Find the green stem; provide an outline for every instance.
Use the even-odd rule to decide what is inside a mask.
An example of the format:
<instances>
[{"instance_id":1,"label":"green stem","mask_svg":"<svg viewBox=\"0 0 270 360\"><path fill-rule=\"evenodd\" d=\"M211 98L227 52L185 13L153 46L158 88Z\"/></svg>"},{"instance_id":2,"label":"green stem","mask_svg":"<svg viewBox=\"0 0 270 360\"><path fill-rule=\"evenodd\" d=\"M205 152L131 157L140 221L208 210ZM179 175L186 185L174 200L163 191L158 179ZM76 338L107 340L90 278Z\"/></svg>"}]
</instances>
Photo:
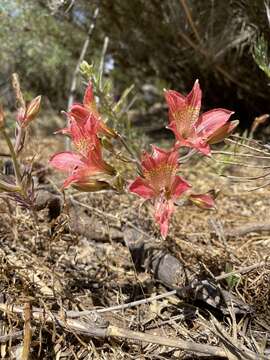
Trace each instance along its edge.
<instances>
[{"instance_id":1,"label":"green stem","mask_svg":"<svg viewBox=\"0 0 270 360\"><path fill-rule=\"evenodd\" d=\"M191 157L197 153L197 150L195 149L191 149L187 154L181 157L180 156L179 163L181 164L187 162Z\"/></svg>"},{"instance_id":2,"label":"green stem","mask_svg":"<svg viewBox=\"0 0 270 360\"><path fill-rule=\"evenodd\" d=\"M117 132L117 136L119 140L124 147L131 156L135 163L136 163L138 170L141 176L142 172L142 168L139 161L138 161L137 157L131 149L123 137L118 133Z\"/></svg>"},{"instance_id":3,"label":"green stem","mask_svg":"<svg viewBox=\"0 0 270 360\"><path fill-rule=\"evenodd\" d=\"M9 137L4 129L2 129L2 132L9 149L13 164L15 173L16 181L17 186L21 187L22 190L21 178L21 175L19 163L18 163L16 154L12 143Z\"/></svg>"},{"instance_id":4,"label":"green stem","mask_svg":"<svg viewBox=\"0 0 270 360\"><path fill-rule=\"evenodd\" d=\"M21 190L17 185L10 184L4 181L0 180L0 193L1 191L10 192L17 192Z\"/></svg>"},{"instance_id":5,"label":"green stem","mask_svg":"<svg viewBox=\"0 0 270 360\"><path fill-rule=\"evenodd\" d=\"M143 172L137 154L135 154L127 143L123 136L116 131L117 138L131 156L135 163L137 167L139 175L142 175ZM95 83L95 89L96 87L97 94L100 99L102 104L106 110L106 112L110 114L113 119L115 123L117 123L119 119L113 110L105 97L103 93L100 89L98 85L100 85Z\"/></svg>"}]
</instances>

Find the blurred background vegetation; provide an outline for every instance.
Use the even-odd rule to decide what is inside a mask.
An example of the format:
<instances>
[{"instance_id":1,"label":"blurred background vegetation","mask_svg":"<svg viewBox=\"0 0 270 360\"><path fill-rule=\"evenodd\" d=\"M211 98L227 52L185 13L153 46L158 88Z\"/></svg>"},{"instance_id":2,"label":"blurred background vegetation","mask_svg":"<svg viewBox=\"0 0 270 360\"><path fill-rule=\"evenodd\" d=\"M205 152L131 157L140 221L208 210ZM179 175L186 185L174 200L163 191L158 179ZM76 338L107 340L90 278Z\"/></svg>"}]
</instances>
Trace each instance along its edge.
<instances>
[{"instance_id":1,"label":"blurred background vegetation","mask_svg":"<svg viewBox=\"0 0 270 360\"><path fill-rule=\"evenodd\" d=\"M159 130L160 111L164 110L162 88L172 88L179 91L186 92L190 90L196 78L199 78L203 91L205 110L214 107L224 107L236 111L235 117L240 119L243 128L248 127L256 116L269 112L270 86L270 67L269 52L270 26L270 4L268 0L147 0L0 0L0 90L1 100L7 106L11 107L13 103L9 76L15 71L19 73L23 86L29 97L42 94L46 108L57 110L66 109L73 75L91 24L95 24L84 59L90 63L100 61L105 36L109 39L105 60L105 75L112 79L114 95L117 99L128 86L135 83L136 100L132 106L141 110L135 119L146 122L149 116L153 116L157 125L151 126L151 131ZM79 82L74 95L76 99L82 95L83 88ZM97 7L99 11L96 21L92 20ZM161 125L166 123L166 117L161 120Z\"/></svg>"}]
</instances>

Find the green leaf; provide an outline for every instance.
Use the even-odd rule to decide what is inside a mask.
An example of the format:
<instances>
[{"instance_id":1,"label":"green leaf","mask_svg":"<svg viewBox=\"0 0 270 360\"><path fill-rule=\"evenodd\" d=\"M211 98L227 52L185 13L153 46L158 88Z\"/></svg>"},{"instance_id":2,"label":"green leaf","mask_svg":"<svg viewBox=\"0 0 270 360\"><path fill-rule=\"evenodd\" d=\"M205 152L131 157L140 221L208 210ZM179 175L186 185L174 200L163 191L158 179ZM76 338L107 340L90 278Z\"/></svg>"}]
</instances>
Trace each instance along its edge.
<instances>
[{"instance_id":1,"label":"green leaf","mask_svg":"<svg viewBox=\"0 0 270 360\"><path fill-rule=\"evenodd\" d=\"M237 274L232 274L226 278L227 286L228 284L229 289L231 289L238 285L239 284L241 280L241 276ZM229 273L233 271L232 265L228 263L226 263L225 268L225 273Z\"/></svg>"}]
</instances>

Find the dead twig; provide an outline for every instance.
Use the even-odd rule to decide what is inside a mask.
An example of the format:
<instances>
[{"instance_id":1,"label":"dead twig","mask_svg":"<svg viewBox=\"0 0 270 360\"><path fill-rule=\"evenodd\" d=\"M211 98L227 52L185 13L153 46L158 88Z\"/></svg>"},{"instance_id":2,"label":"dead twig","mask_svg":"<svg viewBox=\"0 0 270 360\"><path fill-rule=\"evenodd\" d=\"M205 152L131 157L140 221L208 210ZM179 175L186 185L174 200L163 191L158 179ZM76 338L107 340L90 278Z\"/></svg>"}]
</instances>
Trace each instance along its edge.
<instances>
[{"instance_id":1,"label":"dead twig","mask_svg":"<svg viewBox=\"0 0 270 360\"><path fill-rule=\"evenodd\" d=\"M183 8L189 23L196 38L199 44L200 42L201 44L201 40L198 32L192 17L191 12L185 0L180 0L181 5Z\"/></svg>"},{"instance_id":2,"label":"dead twig","mask_svg":"<svg viewBox=\"0 0 270 360\"><path fill-rule=\"evenodd\" d=\"M21 360L28 360L30 352L32 335L31 324L31 305L29 301L25 303L24 310L24 321L25 321L24 325L24 329L23 348L22 353Z\"/></svg>"},{"instance_id":3,"label":"dead twig","mask_svg":"<svg viewBox=\"0 0 270 360\"><path fill-rule=\"evenodd\" d=\"M213 150L212 153L213 154L227 155L235 157L236 156L241 157L245 157L257 159L265 159L269 160L269 156L259 156L251 154L244 153L240 153L227 151Z\"/></svg>"},{"instance_id":4,"label":"dead twig","mask_svg":"<svg viewBox=\"0 0 270 360\"><path fill-rule=\"evenodd\" d=\"M235 229L225 231L226 235L232 237L236 237L245 235L249 233L254 232L270 231L270 222L259 223L255 222L257 223L251 223L241 226L234 228Z\"/></svg>"},{"instance_id":5,"label":"dead twig","mask_svg":"<svg viewBox=\"0 0 270 360\"><path fill-rule=\"evenodd\" d=\"M119 311L125 309L145 304L161 299L176 295L176 291L172 290L163 294L161 294L151 297L135 301L128 303L112 306L107 308L97 309L94 310L98 313L103 313L115 311ZM91 310L87 310L83 311L70 311L66 312L67 317L75 318L83 316L88 315L94 311Z\"/></svg>"},{"instance_id":6,"label":"dead twig","mask_svg":"<svg viewBox=\"0 0 270 360\"><path fill-rule=\"evenodd\" d=\"M93 312L99 313L104 313L118 311L133 307L140 305L146 304L154 301L180 294L185 292L189 290L190 285L182 288L169 291L168 292L151 297L135 301L128 303L117 305L106 308L89 310L79 311L68 311L65 313L67 317L72 318L76 318L93 314ZM226 273L220 275L213 278L217 281L220 281L233 275L242 274L249 272L259 267L265 266L267 263L266 261L262 261L255 264L248 266Z\"/></svg>"},{"instance_id":7,"label":"dead twig","mask_svg":"<svg viewBox=\"0 0 270 360\"><path fill-rule=\"evenodd\" d=\"M222 274L216 277L215 278L216 281L220 281L224 279L233 275L239 274L243 274L253 270L259 267L261 267L267 265L267 261L265 260L260 262L259 262L255 264L232 271L231 272Z\"/></svg>"},{"instance_id":8,"label":"dead twig","mask_svg":"<svg viewBox=\"0 0 270 360\"><path fill-rule=\"evenodd\" d=\"M123 329L113 326L109 326L108 330L107 332L108 336L120 337L121 338L143 342L152 343L165 346L177 348L191 352L195 353L211 355L212 356L227 358L225 351L220 347L196 343L182 340L174 338L168 338L155 335L151 335L140 332Z\"/></svg>"},{"instance_id":9,"label":"dead twig","mask_svg":"<svg viewBox=\"0 0 270 360\"><path fill-rule=\"evenodd\" d=\"M227 358L225 351L221 347L197 343L174 338L169 338L143 333L144 332L133 331L108 324L106 327L99 327L95 321L85 318L80 321L68 318L63 319L58 315L46 311L42 309L34 309L32 312L33 319L60 326L67 331L85 335L85 336L107 338L112 337L125 339L133 341L138 341L146 343L151 343L180 349L195 353L211 355L212 356ZM18 314L22 316L24 309L18 306L12 306L2 303L0 306L0 311L2 311L11 314Z\"/></svg>"},{"instance_id":10,"label":"dead twig","mask_svg":"<svg viewBox=\"0 0 270 360\"><path fill-rule=\"evenodd\" d=\"M235 145L236 146L243 147L256 152L266 155L268 155L270 159L270 154L269 151L265 151L246 144L240 142L238 138L238 141L236 141L232 139L229 138L225 140L225 143L230 143Z\"/></svg>"},{"instance_id":11,"label":"dead twig","mask_svg":"<svg viewBox=\"0 0 270 360\"><path fill-rule=\"evenodd\" d=\"M235 356L240 359L247 360L267 360L267 357L262 354L255 353L247 348L242 344L228 334L218 321L212 316L211 315L211 320L210 320L214 327L214 329L209 329L217 335L224 344L225 347L228 351L229 352Z\"/></svg>"}]
</instances>

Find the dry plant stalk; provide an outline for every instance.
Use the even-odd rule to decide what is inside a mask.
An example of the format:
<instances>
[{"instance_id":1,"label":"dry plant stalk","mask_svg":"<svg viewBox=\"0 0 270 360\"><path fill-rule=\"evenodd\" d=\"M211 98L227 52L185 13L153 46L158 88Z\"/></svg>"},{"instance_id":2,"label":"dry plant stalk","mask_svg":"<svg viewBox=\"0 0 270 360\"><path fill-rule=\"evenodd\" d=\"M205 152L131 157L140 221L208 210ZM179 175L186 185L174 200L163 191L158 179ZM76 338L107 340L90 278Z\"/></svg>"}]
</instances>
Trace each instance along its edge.
<instances>
[{"instance_id":1,"label":"dry plant stalk","mask_svg":"<svg viewBox=\"0 0 270 360\"><path fill-rule=\"evenodd\" d=\"M101 320L100 316L97 317L96 321L85 318L81 321L67 318L63 318L57 315L42 309L33 309L32 314L33 319L47 323L54 324L54 326L60 325L62 327L67 331L91 337L107 338L111 337L143 342L156 344L180 349L195 353L211 355L217 357L227 358L226 352L221 347L202 344L198 344L194 342L181 340L176 338L168 338L144 333L136 331L131 331L127 329L111 325L104 326L105 321L102 326L97 324ZM18 314L22 316L24 312L23 308L16 306L10 306L6 304L0 304L0 310L10 314Z\"/></svg>"},{"instance_id":2,"label":"dry plant stalk","mask_svg":"<svg viewBox=\"0 0 270 360\"><path fill-rule=\"evenodd\" d=\"M17 73L13 73L12 76L12 84L15 94L18 105L18 107L20 107L24 109L26 108L26 106L23 95L21 89L20 84L19 77Z\"/></svg>"},{"instance_id":3,"label":"dry plant stalk","mask_svg":"<svg viewBox=\"0 0 270 360\"><path fill-rule=\"evenodd\" d=\"M29 301L28 300L25 304L24 309L24 329L23 348L22 353L21 360L28 360L30 355L31 341L32 337L31 320L31 305Z\"/></svg>"}]
</instances>

